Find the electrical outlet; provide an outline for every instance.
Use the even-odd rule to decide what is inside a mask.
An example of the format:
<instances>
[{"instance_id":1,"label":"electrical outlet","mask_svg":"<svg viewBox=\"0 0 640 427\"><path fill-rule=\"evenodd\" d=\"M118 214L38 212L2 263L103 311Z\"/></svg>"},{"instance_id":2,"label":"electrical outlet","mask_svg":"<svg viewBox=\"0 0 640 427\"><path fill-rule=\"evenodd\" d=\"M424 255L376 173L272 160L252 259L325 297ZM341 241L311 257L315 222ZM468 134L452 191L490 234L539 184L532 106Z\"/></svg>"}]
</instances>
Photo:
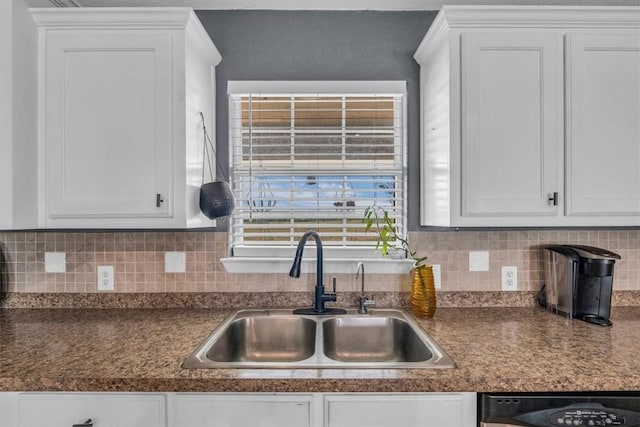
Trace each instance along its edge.
<instances>
[{"instance_id":1,"label":"electrical outlet","mask_svg":"<svg viewBox=\"0 0 640 427\"><path fill-rule=\"evenodd\" d=\"M513 291L517 290L517 266L503 266L501 272L502 270L502 291Z\"/></svg>"},{"instance_id":2,"label":"electrical outlet","mask_svg":"<svg viewBox=\"0 0 640 427\"><path fill-rule=\"evenodd\" d=\"M98 291L107 291L114 290L114 273L113 266L99 266L97 269L97 287Z\"/></svg>"}]
</instances>

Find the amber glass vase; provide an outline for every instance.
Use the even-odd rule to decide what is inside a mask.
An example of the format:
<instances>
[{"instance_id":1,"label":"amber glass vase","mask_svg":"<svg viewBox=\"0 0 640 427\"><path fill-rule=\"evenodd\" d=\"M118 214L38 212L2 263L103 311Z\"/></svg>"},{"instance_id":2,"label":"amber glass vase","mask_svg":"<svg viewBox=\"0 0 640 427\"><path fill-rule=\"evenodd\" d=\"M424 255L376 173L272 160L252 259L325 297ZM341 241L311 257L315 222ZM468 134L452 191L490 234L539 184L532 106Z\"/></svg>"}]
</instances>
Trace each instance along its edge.
<instances>
[{"instance_id":1,"label":"amber glass vase","mask_svg":"<svg viewBox=\"0 0 640 427\"><path fill-rule=\"evenodd\" d=\"M414 268L414 271L410 302L413 314L417 317L424 317L431 318L435 314L436 308L436 299L435 286L433 274L433 270L431 265L425 265Z\"/></svg>"}]
</instances>

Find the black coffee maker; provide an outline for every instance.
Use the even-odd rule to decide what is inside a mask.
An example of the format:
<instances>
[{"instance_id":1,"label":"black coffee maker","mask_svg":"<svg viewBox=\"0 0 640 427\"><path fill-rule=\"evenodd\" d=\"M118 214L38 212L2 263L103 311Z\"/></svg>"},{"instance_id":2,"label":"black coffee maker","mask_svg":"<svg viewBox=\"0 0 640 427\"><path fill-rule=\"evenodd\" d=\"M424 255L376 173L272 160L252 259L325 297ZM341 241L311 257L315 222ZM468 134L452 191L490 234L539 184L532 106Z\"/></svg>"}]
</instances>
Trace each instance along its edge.
<instances>
[{"instance_id":1,"label":"black coffee maker","mask_svg":"<svg viewBox=\"0 0 640 427\"><path fill-rule=\"evenodd\" d=\"M610 314L614 265L620 256L607 250L590 246L578 245L554 245L545 247L545 278L544 295L541 295L543 303L549 311L571 318L575 318L599 325L609 326L613 323L609 320Z\"/></svg>"}]
</instances>

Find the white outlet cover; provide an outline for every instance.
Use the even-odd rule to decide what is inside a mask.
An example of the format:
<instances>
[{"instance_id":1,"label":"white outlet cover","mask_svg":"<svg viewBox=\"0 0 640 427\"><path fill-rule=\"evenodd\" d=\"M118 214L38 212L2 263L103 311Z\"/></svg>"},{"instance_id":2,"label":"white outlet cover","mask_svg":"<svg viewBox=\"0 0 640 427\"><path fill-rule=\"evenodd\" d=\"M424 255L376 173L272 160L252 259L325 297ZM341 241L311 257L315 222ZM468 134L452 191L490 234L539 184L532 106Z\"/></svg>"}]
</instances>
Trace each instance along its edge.
<instances>
[{"instance_id":1,"label":"white outlet cover","mask_svg":"<svg viewBox=\"0 0 640 427\"><path fill-rule=\"evenodd\" d=\"M66 273L66 252L45 252L45 273Z\"/></svg>"},{"instance_id":2,"label":"white outlet cover","mask_svg":"<svg viewBox=\"0 0 640 427\"><path fill-rule=\"evenodd\" d=\"M489 251L470 251L469 254L469 271L489 271Z\"/></svg>"},{"instance_id":3,"label":"white outlet cover","mask_svg":"<svg viewBox=\"0 0 640 427\"><path fill-rule=\"evenodd\" d=\"M114 290L114 270L113 266L97 266L97 291L110 291Z\"/></svg>"},{"instance_id":4,"label":"white outlet cover","mask_svg":"<svg viewBox=\"0 0 640 427\"><path fill-rule=\"evenodd\" d=\"M441 289L441 265L437 264L433 264L432 267L435 289Z\"/></svg>"},{"instance_id":5,"label":"white outlet cover","mask_svg":"<svg viewBox=\"0 0 640 427\"><path fill-rule=\"evenodd\" d=\"M186 256L185 252L165 252L165 273L182 273L186 272Z\"/></svg>"},{"instance_id":6,"label":"white outlet cover","mask_svg":"<svg viewBox=\"0 0 640 427\"><path fill-rule=\"evenodd\" d=\"M501 289L504 291L516 291L518 287L517 266L503 266L501 269Z\"/></svg>"}]
</instances>

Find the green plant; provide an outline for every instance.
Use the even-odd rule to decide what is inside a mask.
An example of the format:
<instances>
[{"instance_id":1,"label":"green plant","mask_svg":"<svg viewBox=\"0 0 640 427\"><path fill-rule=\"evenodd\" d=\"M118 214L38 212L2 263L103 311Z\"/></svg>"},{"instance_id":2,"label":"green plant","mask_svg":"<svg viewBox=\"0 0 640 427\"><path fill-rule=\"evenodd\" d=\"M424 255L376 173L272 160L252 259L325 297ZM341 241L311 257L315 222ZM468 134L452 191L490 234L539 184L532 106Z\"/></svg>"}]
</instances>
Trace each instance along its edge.
<instances>
[{"instance_id":1,"label":"green plant","mask_svg":"<svg viewBox=\"0 0 640 427\"><path fill-rule=\"evenodd\" d=\"M416 251L412 250L406 238L398 234L394 220L389 215L388 211L378 206L368 206L364 212L364 217L365 229L367 232L371 231L375 232L377 236L376 249L381 251L384 257L388 256L390 250L394 251L399 250L405 251L408 257L414 260L414 267L422 267L427 257L421 257L417 256Z\"/></svg>"}]
</instances>

